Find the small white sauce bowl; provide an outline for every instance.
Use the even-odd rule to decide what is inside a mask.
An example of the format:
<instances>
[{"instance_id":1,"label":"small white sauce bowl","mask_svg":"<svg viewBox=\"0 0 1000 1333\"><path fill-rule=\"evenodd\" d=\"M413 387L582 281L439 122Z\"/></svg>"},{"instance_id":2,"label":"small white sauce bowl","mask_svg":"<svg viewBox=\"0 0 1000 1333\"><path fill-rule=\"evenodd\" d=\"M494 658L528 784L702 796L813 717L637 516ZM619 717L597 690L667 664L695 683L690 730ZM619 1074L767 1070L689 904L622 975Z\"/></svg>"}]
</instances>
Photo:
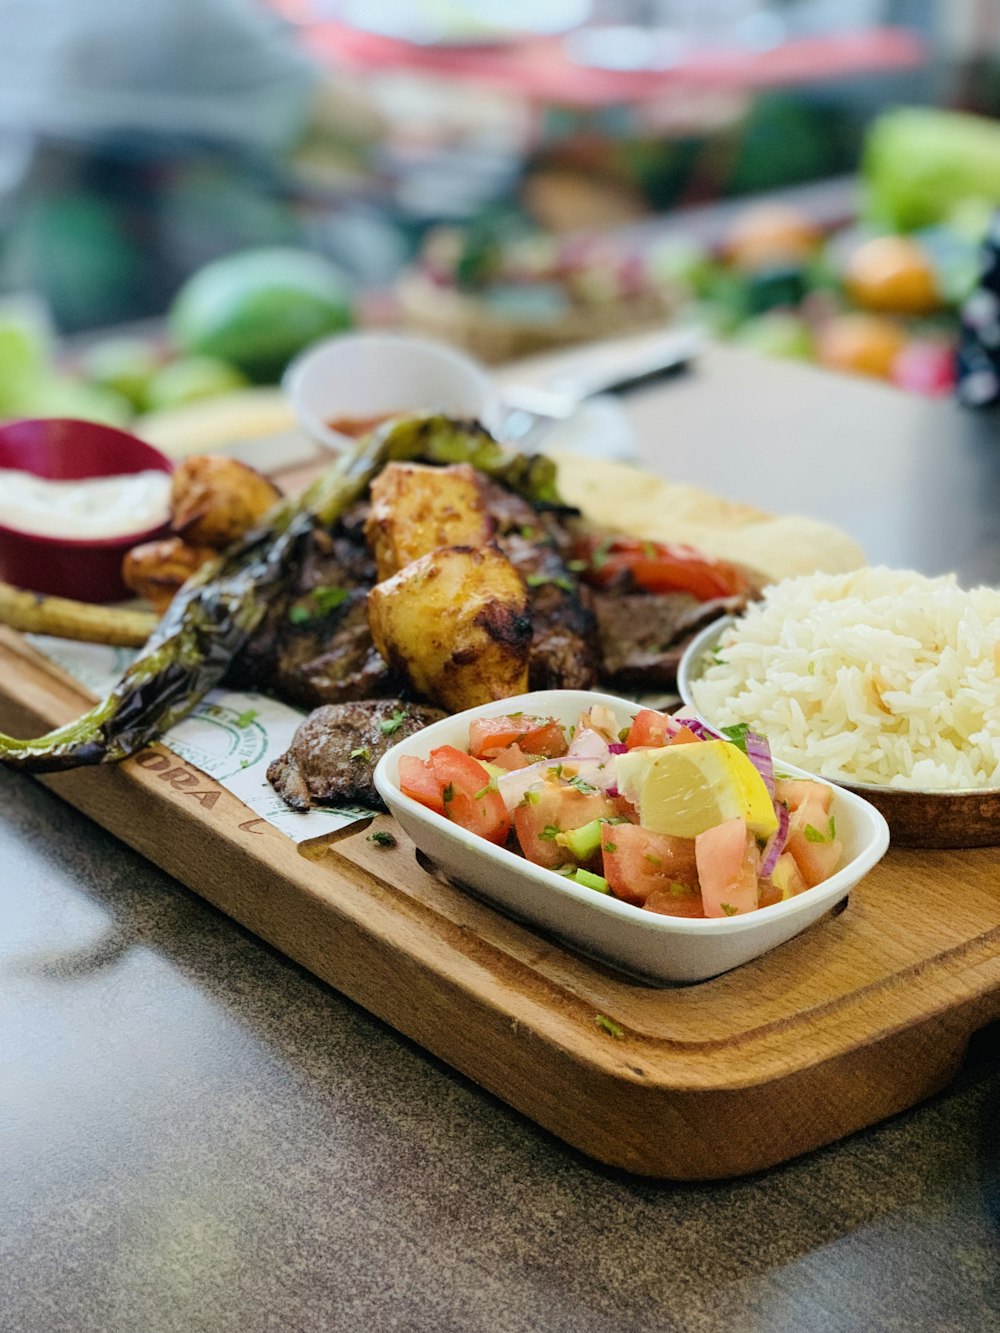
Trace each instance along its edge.
<instances>
[{"instance_id":1,"label":"small white sauce bowl","mask_svg":"<svg viewBox=\"0 0 1000 1333\"><path fill-rule=\"evenodd\" d=\"M281 384L301 425L311 438L331 450L340 452L354 445L354 438L331 428L330 421L344 418L358 419L423 411L440 412L459 418L480 420L489 427L496 410L496 392L488 372L478 362L442 343L403 334L372 331L339 335L319 342L298 356L288 368Z\"/></svg>"},{"instance_id":2,"label":"small white sauce bowl","mask_svg":"<svg viewBox=\"0 0 1000 1333\"><path fill-rule=\"evenodd\" d=\"M635 702L595 692L550 690L493 702L437 722L390 749L375 769L374 780L379 793L408 836L450 878L468 887L506 913L556 935L581 951L652 984L703 981L749 961L796 936L838 904L885 853L890 839L885 820L872 804L835 786L832 811L844 849L844 866L823 883L785 901L747 914L724 918L693 919L661 915L584 888L470 832L402 793L398 775L399 758L408 754L424 760L435 747L447 744L467 751L470 720L506 714L513 708L528 714L553 717L566 726L576 723L582 712L598 703L611 707L623 725L641 709ZM813 776L783 763L779 770L797 778Z\"/></svg>"}]
</instances>

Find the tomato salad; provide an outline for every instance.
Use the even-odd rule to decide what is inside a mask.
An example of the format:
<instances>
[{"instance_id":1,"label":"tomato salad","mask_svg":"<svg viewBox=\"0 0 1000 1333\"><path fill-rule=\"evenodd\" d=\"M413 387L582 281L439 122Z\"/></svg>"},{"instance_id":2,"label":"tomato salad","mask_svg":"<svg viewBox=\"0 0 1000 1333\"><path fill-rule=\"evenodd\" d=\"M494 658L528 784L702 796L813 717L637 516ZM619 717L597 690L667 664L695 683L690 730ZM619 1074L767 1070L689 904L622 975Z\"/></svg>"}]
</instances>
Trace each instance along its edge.
<instances>
[{"instance_id":1,"label":"tomato salad","mask_svg":"<svg viewBox=\"0 0 1000 1333\"><path fill-rule=\"evenodd\" d=\"M719 733L694 720L683 721L643 708L623 731L609 707L595 704L567 729L554 719L515 712L471 721L467 751L446 744L433 749L426 761L411 755L399 759L399 784L403 793L465 828L583 886L656 913L693 918L736 916L780 902L821 883L838 869L844 858L832 811L833 789L817 781L776 777L766 740L744 727Z\"/></svg>"}]
</instances>

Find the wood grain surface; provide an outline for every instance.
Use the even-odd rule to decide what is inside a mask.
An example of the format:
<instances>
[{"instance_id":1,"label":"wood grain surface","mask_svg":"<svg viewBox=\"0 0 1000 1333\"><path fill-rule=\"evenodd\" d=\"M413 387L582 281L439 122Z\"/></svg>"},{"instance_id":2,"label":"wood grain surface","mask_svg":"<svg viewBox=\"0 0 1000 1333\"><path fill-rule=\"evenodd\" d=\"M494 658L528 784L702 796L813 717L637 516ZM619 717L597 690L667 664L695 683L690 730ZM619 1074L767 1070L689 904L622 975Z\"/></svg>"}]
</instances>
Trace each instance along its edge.
<instances>
[{"instance_id":1,"label":"wood grain surface","mask_svg":"<svg viewBox=\"0 0 1000 1333\"><path fill-rule=\"evenodd\" d=\"M847 907L761 959L706 983L662 990L641 985L504 916L433 874L399 830L394 849L374 845L366 829L300 847L259 819L234 796L160 746L121 765L79 770L43 779L52 790L268 942L563 1139L600 1160L652 1176L687 1179L735 1176L777 1163L892 1115L940 1089L955 1073L971 1034L1000 1015L1000 850L892 851L852 894ZM0 728L26 736L62 723L82 712L87 698L12 631L0 633ZM614 1036L598 1016L621 1029Z\"/></svg>"}]
</instances>

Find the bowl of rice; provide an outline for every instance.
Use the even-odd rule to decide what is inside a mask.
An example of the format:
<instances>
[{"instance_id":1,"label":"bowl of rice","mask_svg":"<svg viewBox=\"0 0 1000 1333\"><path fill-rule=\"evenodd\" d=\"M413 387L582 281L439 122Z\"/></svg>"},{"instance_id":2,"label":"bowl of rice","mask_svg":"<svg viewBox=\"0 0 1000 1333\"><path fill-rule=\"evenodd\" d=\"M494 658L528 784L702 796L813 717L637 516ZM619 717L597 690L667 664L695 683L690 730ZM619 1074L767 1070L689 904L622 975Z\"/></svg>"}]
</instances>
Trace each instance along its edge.
<instances>
[{"instance_id":1,"label":"bowl of rice","mask_svg":"<svg viewBox=\"0 0 1000 1333\"><path fill-rule=\"evenodd\" d=\"M775 755L862 795L883 812L896 845L944 848L1000 845L1000 590L984 587L963 591L953 575L931 578L909 571L868 568L844 574L804 576L771 585L740 617L714 622L690 644L679 669L678 688L683 699L707 724L718 727L747 723L767 735Z\"/></svg>"}]
</instances>

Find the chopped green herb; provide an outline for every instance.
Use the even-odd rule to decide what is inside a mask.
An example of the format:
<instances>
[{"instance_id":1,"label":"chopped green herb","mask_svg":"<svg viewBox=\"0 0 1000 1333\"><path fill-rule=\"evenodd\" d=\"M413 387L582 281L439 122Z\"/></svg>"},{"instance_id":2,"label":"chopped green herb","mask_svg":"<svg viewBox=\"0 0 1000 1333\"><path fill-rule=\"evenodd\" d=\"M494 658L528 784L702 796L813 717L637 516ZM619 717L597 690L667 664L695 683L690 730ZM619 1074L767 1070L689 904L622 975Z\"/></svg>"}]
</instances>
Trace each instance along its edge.
<instances>
[{"instance_id":1,"label":"chopped green herb","mask_svg":"<svg viewBox=\"0 0 1000 1333\"><path fill-rule=\"evenodd\" d=\"M493 791L498 791L497 776L492 775L486 785L474 794L474 798L477 800L483 799L488 792Z\"/></svg>"},{"instance_id":2,"label":"chopped green herb","mask_svg":"<svg viewBox=\"0 0 1000 1333\"><path fill-rule=\"evenodd\" d=\"M378 830L368 836L368 840L380 847L396 847L397 841L393 834L385 830Z\"/></svg>"},{"instance_id":3,"label":"chopped green herb","mask_svg":"<svg viewBox=\"0 0 1000 1333\"><path fill-rule=\"evenodd\" d=\"M687 895L694 892L691 887L678 881L672 881L669 886L669 890L672 895L677 896Z\"/></svg>"},{"instance_id":4,"label":"chopped green herb","mask_svg":"<svg viewBox=\"0 0 1000 1333\"><path fill-rule=\"evenodd\" d=\"M570 572L577 573L583 572L588 567L586 561L575 559L566 562L566 567Z\"/></svg>"},{"instance_id":5,"label":"chopped green herb","mask_svg":"<svg viewBox=\"0 0 1000 1333\"><path fill-rule=\"evenodd\" d=\"M530 573L525 576L525 582L528 587L535 588L547 585L552 585L570 593L576 590L572 579L559 575L551 576L540 573Z\"/></svg>"},{"instance_id":6,"label":"chopped green herb","mask_svg":"<svg viewBox=\"0 0 1000 1333\"><path fill-rule=\"evenodd\" d=\"M568 779L568 783L583 794L592 794L597 791L596 787L588 783L581 776L575 776Z\"/></svg>"},{"instance_id":7,"label":"chopped green herb","mask_svg":"<svg viewBox=\"0 0 1000 1333\"><path fill-rule=\"evenodd\" d=\"M291 623L297 625L301 625L306 624L312 621L313 615L308 608L300 604L295 604L289 609L288 618Z\"/></svg>"},{"instance_id":8,"label":"chopped green herb","mask_svg":"<svg viewBox=\"0 0 1000 1333\"><path fill-rule=\"evenodd\" d=\"M806 840L812 843L825 843L833 841L836 835L836 829L835 820L832 815L829 820L828 829L826 834L811 824L805 825L804 834Z\"/></svg>"},{"instance_id":9,"label":"chopped green herb","mask_svg":"<svg viewBox=\"0 0 1000 1333\"><path fill-rule=\"evenodd\" d=\"M624 1030L619 1024L602 1014L595 1015L595 1024L604 1031L614 1038L619 1039L624 1038Z\"/></svg>"},{"instance_id":10,"label":"chopped green herb","mask_svg":"<svg viewBox=\"0 0 1000 1333\"><path fill-rule=\"evenodd\" d=\"M712 660L715 664L724 665L726 664L726 660L718 650L714 650L711 655Z\"/></svg>"},{"instance_id":11,"label":"chopped green herb","mask_svg":"<svg viewBox=\"0 0 1000 1333\"><path fill-rule=\"evenodd\" d=\"M347 588L331 585L318 586L311 590L310 598L319 614L324 615L336 609L349 599L350 593Z\"/></svg>"},{"instance_id":12,"label":"chopped green herb","mask_svg":"<svg viewBox=\"0 0 1000 1333\"><path fill-rule=\"evenodd\" d=\"M448 783L443 789L442 798L444 803L447 804L453 801L454 797L454 786L452 783Z\"/></svg>"},{"instance_id":13,"label":"chopped green herb","mask_svg":"<svg viewBox=\"0 0 1000 1333\"><path fill-rule=\"evenodd\" d=\"M539 804L540 796L538 792L531 790L526 790L522 798L521 804L527 806Z\"/></svg>"},{"instance_id":14,"label":"chopped green herb","mask_svg":"<svg viewBox=\"0 0 1000 1333\"><path fill-rule=\"evenodd\" d=\"M750 724L745 722L736 725L722 728L722 735L729 741L734 744L746 754L747 748L747 735L751 730Z\"/></svg>"},{"instance_id":15,"label":"chopped green herb","mask_svg":"<svg viewBox=\"0 0 1000 1333\"><path fill-rule=\"evenodd\" d=\"M386 736L391 736L398 730L406 719L407 715L405 710L396 710L390 719L381 721L379 725L382 734Z\"/></svg>"},{"instance_id":16,"label":"chopped green herb","mask_svg":"<svg viewBox=\"0 0 1000 1333\"><path fill-rule=\"evenodd\" d=\"M735 906L728 903L721 903L720 905L724 914L728 917L738 914L738 908Z\"/></svg>"},{"instance_id":17,"label":"chopped green herb","mask_svg":"<svg viewBox=\"0 0 1000 1333\"><path fill-rule=\"evenodd\" d=\"M590 563L592 569L598 570L606 564L610 554L614 539L611 537L605 537L598 545L592 554Z\"/></svg>"},{"instance_id":18,"label":"chopped green herb","mask_svg":"<svg viewBox=\"0 0 1000 1333\"><path fill-rule=\"evenodd\" d=\"M371 758L371 750L367 747L358 747L350 752L350 759L359 759L365 762L370 762Z\"/></svg>"},{"instance_id":19,"label":"chopped green herb","mask_svg":"<svg viewBox=\"0 0 1000 1333\"><path fill-rule=\"evenodd\" d=\"M248 709L235 719L235 724L237 727L244 728L250 725L258 716L257 710L253 709Z\"/></svg>"},{"instance_id":20,"label":"chopped green herb","mask_svg":"<svg viewBox=\"0 0 1000 1333\"><path fill-rule=\"evenodd\" d=\"M520 718L524 715L523 711L512 712L507 715L510 718L515 720Z\"/></svg>"},{"instance_id":21,"label":"chopped green herb","mask_svg":"<svg viewBox=\"0 0 1000 1333\"><path fill-rule=\"evenodd\" d=\"M602 850L614 854L617 850L617 844L611 840L604 842Z\"/></svg>"},{"instance_id":22,"label":"chopped green herb","mask_svg":"<svg viewBox=\"0 0 1000 1333\"><path fill-rule=\"evenodd\" d=\"M540 840L549 841L554 841L561 830L556 825L546 825L538 835Z\"/></svg>"},{"instance_id":23,"label":"chopped green herb","mask_svg":"<svg viewBox=\"0 0 1000 1333\"><path fill-rule=\"evenodd\" d=\"M652 853L644 853L644 859L655 868L661 867L663 863L661 857Z\"/></svg>"}]
</instances>

